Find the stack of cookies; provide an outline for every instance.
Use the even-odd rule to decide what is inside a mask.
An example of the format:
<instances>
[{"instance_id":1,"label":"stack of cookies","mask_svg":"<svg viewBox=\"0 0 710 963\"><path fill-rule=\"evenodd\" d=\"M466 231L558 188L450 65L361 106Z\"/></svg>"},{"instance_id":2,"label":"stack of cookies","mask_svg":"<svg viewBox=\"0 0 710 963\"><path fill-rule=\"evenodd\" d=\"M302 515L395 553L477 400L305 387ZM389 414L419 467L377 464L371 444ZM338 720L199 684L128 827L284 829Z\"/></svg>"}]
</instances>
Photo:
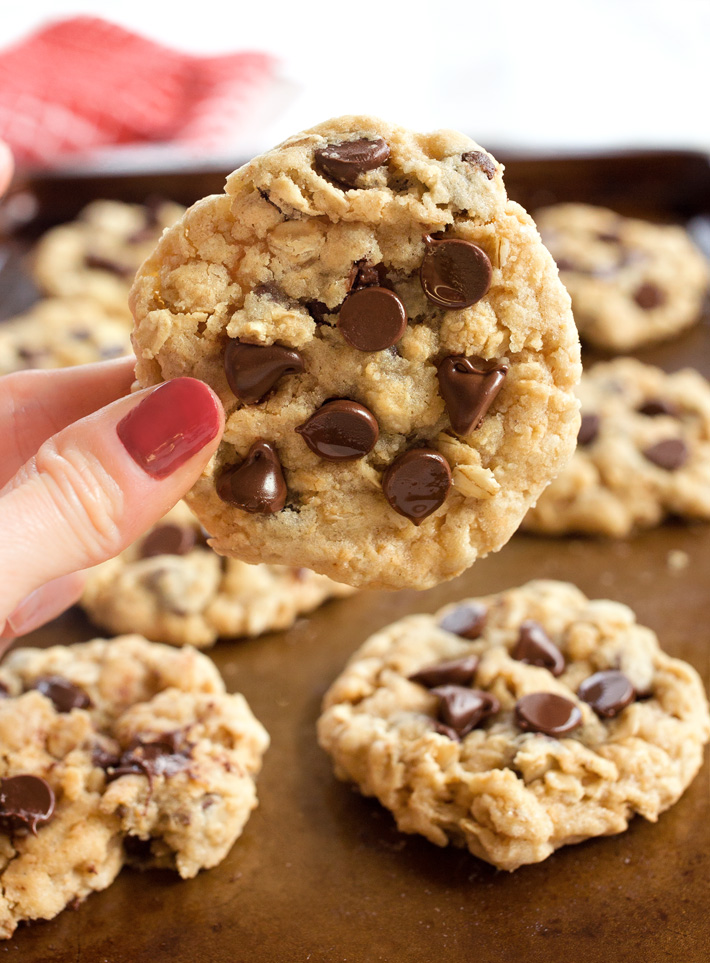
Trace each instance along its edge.
<instances>
[{"instance_id":1,"label":"stack of cookies","mask_svg":"<svg viewBox=\"0 0 710 963\"><path fill-rule=\"evenodd\" d=\"M218 451L184 501L127 551L93 571L82 603L94 622L121 638L41 651L20 649L0 666L7 737L22 724L43 734L36 745L13 735L0 780L0 820L7 830L2 931L9 936L19 919L54 916L67 902L109 885L123 864L171 866L186 878L224 858L257 801L253 783L269 738L240 695L229 695L209 659L194 650L222 639L285 628L323 601L361 588L424 589L461 574L476 560L502 548L521 525L542 533L585 532L623 537L672 515L710 518L710 386L694 371L667 374L631 358L610 360L583 374L578 336L609 351L626 351L685 328L697 320L708 267L680 229L647 225L577 205L541 212L538 224L506 195L501 164L474 142L453 130L421 135L370 117L348 115L299 134L229 175L224 192L137 229L132 242L145 257L130 291L137 383L145 388L182 375L206 380L225 406L226 426ZM656 635L619 601L591 600L567 582L540 580L394 622L363 642L325 695L316 735L337 773L392 811L399 829L443 846L450 842L503 870L539 862L563 845L621 832L636 813L653 822L681 796L699 769L710 726L706 696L696 670L662 652ZM55 299L91 297L120 325L129 262L124 243L95 242L105 206L85 211L82 235L71 224L44 239L35 258L37 277ZM39 901L23 895L16 876L48 850L70 852ZM69 848L80 819L96 871L87 874L85 849Z\"/></svg>"}]
</instances>

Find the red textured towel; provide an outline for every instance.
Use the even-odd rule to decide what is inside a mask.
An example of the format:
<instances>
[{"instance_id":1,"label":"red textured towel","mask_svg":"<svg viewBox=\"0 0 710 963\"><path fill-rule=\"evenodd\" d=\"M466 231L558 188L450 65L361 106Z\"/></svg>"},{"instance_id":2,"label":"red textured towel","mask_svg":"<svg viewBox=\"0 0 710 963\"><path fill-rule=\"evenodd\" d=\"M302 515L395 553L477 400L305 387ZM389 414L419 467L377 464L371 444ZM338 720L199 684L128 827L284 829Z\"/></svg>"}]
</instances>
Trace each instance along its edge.
<instances>
[{"instance_id":1,"label":"red textured towel","mask_svg":"<svg viewBox=\"0 0 710 963\"><path fill-rule=\"evenodd\" d=\"M101 146L170 141L214 148L232 136L259 98L276 82L275 58L265 53L247 52L211 57L198 57L177 52L98 18L77 17L49 25L0 55L0 138L8 142L19 162L50 164L71 154L82 154Z\"/></svg>"}]
</instances>

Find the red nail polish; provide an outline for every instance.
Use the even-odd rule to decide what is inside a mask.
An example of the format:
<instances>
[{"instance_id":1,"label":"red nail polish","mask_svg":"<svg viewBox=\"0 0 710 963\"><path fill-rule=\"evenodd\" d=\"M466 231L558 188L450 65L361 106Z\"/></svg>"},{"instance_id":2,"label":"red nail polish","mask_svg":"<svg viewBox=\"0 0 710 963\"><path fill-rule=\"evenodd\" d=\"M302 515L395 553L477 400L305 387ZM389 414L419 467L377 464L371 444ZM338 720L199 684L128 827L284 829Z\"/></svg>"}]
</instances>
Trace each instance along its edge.
<instances>
[{"instance_id":1,"label":"red nail polish","mask_svg":"<svg viewBox=\"0 0 710 963\"><path fill-rule=\"evenodd\" d=\"M118 436L135 462L152 477L160 479L167 477L203 448L220 431L221 419L218 403L205 384L199 380L184 377L165 382L150 393L120 421L117 427Z\"/></svg>"}]
</instances>

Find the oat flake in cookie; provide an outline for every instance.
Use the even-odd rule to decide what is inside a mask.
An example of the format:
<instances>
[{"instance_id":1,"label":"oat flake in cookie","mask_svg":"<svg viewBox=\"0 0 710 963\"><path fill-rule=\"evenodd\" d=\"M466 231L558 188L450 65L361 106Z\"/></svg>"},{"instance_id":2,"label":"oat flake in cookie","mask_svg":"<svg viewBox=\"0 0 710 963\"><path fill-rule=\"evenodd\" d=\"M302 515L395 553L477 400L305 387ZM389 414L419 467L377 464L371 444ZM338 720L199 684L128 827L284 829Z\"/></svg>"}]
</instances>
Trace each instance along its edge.
<instances>
[{"instance_id":1,"label":"oat flake in cookie","mask_svg":"<svg viewBox=\"0 0 710 963\"><path fill-rule=\"evenodd\" d=\"M707 261L682 227L656 224L622 216L608 209L580 204L561 204L536 211L535 218L545 243L558 263L561 278L571 295L575 318L583 340L611 352L627 352L676 335L699 320L710 277Z\"/></svg>"},{"instance_id":2,"label":"oat flake in cookie","mask_svg":"<svg viewBox=\"0 0 710 963\"><path fill-rule=\"evenodd\" d=\"M69 904L110 885L123 865L173 868L184 878L195 876L200 869L215 866L227 855L257 803L254 781L270 739L241 695L228 694L212 661L190 648L176 650L133 636L44 649L16 649L0 665L0 744L0 938L8 938L21 920L51 919Z\"/></svg>"},{"instance_id":3,"label":"oat flake in cookie","mask_svg":"<svg viewBox=\"0 0 710 963\"><path fill-rule=\"evenodd\" d=\"M156 641L207 648L220 637L256 636L265 632L288 628L302 615L313 610L328 599L349 596L354 590L306 569L264 564L251 565L236 559L219 557L207 546L206 535L186 505L181 501L152 529L118 556L92 569L87 578L81 604L96 625L113 633L136 631Z\"/></svg>"},{"instance_id":4,"label":"oat flake in cookie","mask_svg":"<svg viewBox=\"0 0 710 963\"><path fill-rule=\"evenodd\" d=\"M710 520L710 384L697 372L689 368L671 374L632 359L617 359L585 370L578 391L582 406L582 419L577 448L569 464L544 492L524 520L523 528L544 534L561 535L568 532L624 538L635 530L659 525L667 516Z\"/></svg>"},{"instance_id":5,"label":"oat flake in cookie","mask_svg":"<svg viewBox=\"0 0 710 963\"><path fill-rule=\"evenodd\" d=\"M424 587L454 576L508 540L527 509L570 456L579 426L574 388L580 373L578 344L567 294L528 214L507 199L500 166L467 137L449 130L420 135L369 117L344 117L299 134L229 176L225 194L198 201L164 237L138 274L131 296L138 382L145 386L185 374L204 379L218 392L227 413L225 436L218 452L188 497L220 553L250 561L304 566L351 585Z\"/></svg>"},{"instance_id":6,"label":"oat flake in cookie","mask_svg":"<svg viewBox=\"0 0 710 963\"><path fill-rule=\"evenodd\" d=\"M653 822L680 797L699 769L710 730L707 702L701 681L693 667L662 652L654 632L638 624L630 608L609 600L590 601L570 583L537 581L509 591L447 607L435 615L412 615L382 630L362 645L326 694L318 726L319 742L334 760L337 777L352 781L392 811L401 832L418 833L440 846L453 843L500 868L509 870L543 860L561 846L623 831L635 813ZM457 633L457 612L463 606L483 608L476 637Z\"/></svg>"}]
</instances>

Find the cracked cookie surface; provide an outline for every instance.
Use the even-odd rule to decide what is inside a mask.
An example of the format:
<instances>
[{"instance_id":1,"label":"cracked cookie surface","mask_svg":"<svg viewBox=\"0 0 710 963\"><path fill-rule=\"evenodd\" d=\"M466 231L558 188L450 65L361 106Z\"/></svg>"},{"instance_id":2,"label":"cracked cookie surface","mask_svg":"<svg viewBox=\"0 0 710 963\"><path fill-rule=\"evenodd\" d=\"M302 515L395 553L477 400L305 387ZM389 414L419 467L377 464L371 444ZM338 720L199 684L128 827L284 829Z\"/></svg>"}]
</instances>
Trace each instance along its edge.
<instances>
[{"instance_id":1,"label":"cracked cookie surface","mask_svg":"<svg viewBox=\"0 0 710 963\"><path fill-rule=\"evenodd\" d=\"M180 645L189 644L201 648L210 646L220 637L252 636L290 627L299 616L311 611L328 599L351 595L353 589L307 570L265 564L251 565L232 558L221 558L209 548L199 523L184 503L179 503L141 539L118 556L93 569L88 576L81 604L95 623L103 629L116 633L136 631L156 641Z\"/></svg>"},{"instance_id":2,"label":"cracked cookie surface","mask_svg":"<svg viewBox=\"0 0 710 963\"><path fill-rule=\"evenodd\" d=\"M139 272L131 295L138 380L143 387L186 374L201 378L216 390L226 410L226 430L218 453L186 499L212 534L215 550L247 560L302 565L352 585L424 587L452 577L509 539L528 507L571 455L579 421L573 388L579 377L579 348L567 294L528 214L506 198L501 167L469 138L449 130L420 135L369 117L344 117L299 134L230 175L224 194L200 200L164 238ZM329 407L347 401L347 410Z\"/></svg>"},{"instance_id":3,"label":"cracked cookie surface","mask_svg":"<svg viewBox=\"0 0 710 963\"><path fill-rule=\"evenodd\" d=\"M177 650L149 642L137 635L45 649L16 649L0 665L0 739L3 749L0 764L0 937L10 937L20 920L51 919L72 901L109 886L123 865L173 867L185 879L222 861L237 838L256 804L255 780L269 738L241 695L227 694L216 667L206 657L189 648ZM25 780L24 795L9 814L9 794L18 776ZM22 803L33 819L16 815Z\"/></svg>"},{"instance_id":4,"label":"cracked cookie surface","mask_svg":"<svg viewBox=\"0 0 710 963\"><path fill-rule=\"evenodd\" d=\"M608 209L582 204L561 204L536 211L534 216L544 242L557 262L562 280L571 296L576 323L583 340L613 353L627 352L676 335L699 320L710 280L708 262L683 228L624 217Z\"/></svg>"},{"instance_id":5,"label":"cracked cookie surface","mask_svg":"<svg viewBox=\"0 0 710 963\"><path fill-rule=\"evenodd\" d=\"M326 694L317 729L321 745L333 758L337 777L352 781L391 810L401 831L420 834L440 846L452 843L507 871L544 859L561 846L623 831L635 813L653 821L679 798L698 771L710 729L707 703L701 680L692 666L663 654L653 631L638 624L631 609L617 602L587 599L576 587L562 582L538 581L499 594L446 607L437 614L409 616L374 635L355 654Z\"/></svg>"},{"instance_id":6,"label":"cracked cookie surface","mask_svg":"<svg viewBox=\"0 0 710 963\"><path fill-rule=\"evenodd\" d=\"M696 371L688 368L671 374L631 358L597 364L584 372L578 391L582 407L582 422L577 449L569 464L544 492L524 520L523 529L550 535L573 533L624 537L639 529L656 526L669 516L710 520L710 384Z\"/></svg>"}]
</instances>

